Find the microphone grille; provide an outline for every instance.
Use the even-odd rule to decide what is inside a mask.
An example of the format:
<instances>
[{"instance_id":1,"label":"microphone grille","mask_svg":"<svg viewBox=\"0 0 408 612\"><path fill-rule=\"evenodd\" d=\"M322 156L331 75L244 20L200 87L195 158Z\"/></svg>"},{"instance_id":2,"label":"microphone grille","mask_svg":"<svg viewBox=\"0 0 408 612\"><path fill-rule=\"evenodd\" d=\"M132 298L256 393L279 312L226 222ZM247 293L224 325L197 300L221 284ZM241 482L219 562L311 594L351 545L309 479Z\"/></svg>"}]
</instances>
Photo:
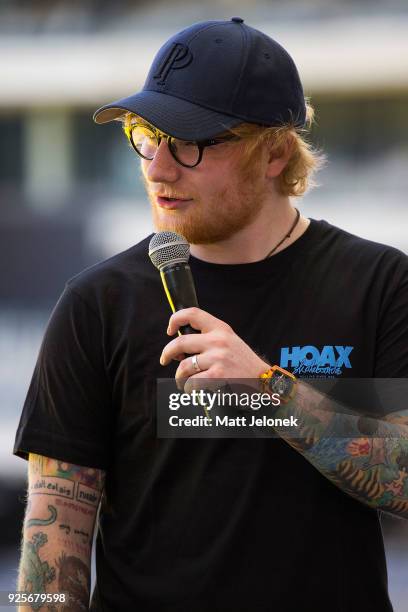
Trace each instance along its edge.
<instances>
[{"instance_id":1,"label":"microphone grille","mask_svg":"<svg viewBox=\"0 0 408 612\"><path fill-rule=\"evenodd\" d=\"M155 234L151 239L149 245L149 256L154 266L160 270L170 264L179 263L187 263L190 255L190 245L184 237L174 232L168 231L164 231Z\"/></svg>"}]
</instances>

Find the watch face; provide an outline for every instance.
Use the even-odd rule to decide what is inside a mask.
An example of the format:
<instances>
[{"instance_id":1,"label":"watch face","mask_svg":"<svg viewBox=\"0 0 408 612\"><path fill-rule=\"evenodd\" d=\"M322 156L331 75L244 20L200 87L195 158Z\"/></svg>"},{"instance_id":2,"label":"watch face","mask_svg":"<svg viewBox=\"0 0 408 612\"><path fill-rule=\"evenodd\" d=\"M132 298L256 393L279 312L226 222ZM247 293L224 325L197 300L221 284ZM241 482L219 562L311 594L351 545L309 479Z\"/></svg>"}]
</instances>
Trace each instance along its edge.
<instances>
[{"instance_id":1,"label":"watch face","mask_svg":"<svg viewBox=\"0 0 408 612\"><path fill-rule=\"evenodd\" d=\"M271 377L270 386L271 390L276 393L283 397L287 397L290 393L293 387L293 381L291 378L280 373L276 373Z\"/></svg>"}]
</instances>

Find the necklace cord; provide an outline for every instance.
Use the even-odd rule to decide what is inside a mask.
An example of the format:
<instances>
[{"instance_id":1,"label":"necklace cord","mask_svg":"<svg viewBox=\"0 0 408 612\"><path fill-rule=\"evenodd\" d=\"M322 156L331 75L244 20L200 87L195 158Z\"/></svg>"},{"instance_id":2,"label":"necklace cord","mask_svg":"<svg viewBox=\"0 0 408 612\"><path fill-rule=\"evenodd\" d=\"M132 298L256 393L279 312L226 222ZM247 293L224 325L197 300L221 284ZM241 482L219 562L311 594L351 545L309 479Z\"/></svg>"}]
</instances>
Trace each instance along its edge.
<instances>
[{"instance_id":1,"label":"necklace cord","mask_svg":"<svg viewBox=\"0 0 408 612\"><path fill-rule=\"evenodd\" d=\"M296 213L296 217L294 222L290 228L288 232L270 252L266 255L265 259L269 258L278 248L283 242L291 236L294 230L297 225L300 218L300 214L299 210L295 207Z\"/></svg>"}]
</instances>

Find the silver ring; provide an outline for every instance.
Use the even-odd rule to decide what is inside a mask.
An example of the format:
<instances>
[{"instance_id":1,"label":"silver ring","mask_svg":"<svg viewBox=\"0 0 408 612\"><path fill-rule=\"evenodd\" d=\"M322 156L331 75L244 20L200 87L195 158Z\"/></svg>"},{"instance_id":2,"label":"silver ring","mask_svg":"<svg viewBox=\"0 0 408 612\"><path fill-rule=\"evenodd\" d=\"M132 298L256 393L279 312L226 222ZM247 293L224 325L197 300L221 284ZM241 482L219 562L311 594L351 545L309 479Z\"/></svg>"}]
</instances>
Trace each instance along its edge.
<instances>
[{"instance_id":1,"label":"silver ring","mask_svg":"<svg viewBox=\"0 0 408 612\"><path fill-rule=\"evenodd\" d=\"M196 372L200 372L202 371L198 363L198 357L196 354L191 357L192 363L193 366Z\"/></svg>"}]
</instances>

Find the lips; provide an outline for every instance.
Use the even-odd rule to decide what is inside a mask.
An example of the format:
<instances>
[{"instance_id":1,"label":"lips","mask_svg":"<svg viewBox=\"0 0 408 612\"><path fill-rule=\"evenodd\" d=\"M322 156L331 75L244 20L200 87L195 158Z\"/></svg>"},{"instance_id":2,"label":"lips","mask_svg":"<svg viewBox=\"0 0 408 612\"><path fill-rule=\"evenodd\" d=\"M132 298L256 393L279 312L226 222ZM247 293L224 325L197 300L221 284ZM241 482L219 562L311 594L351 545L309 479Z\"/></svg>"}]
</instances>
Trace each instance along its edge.
<instances>
[{"instance_id":1,"label":"lips","mask_svg":"<svg viewBox=\"0 0 408 612\"><path fill-rule=\"evenodd\" d=\"M159 207L167 209L175 209L183 207L187 203L192 201L192 199L175 197L173 198L165 196L161 196L157 195L156 200Z\"/></svg>"}]
</instances>

